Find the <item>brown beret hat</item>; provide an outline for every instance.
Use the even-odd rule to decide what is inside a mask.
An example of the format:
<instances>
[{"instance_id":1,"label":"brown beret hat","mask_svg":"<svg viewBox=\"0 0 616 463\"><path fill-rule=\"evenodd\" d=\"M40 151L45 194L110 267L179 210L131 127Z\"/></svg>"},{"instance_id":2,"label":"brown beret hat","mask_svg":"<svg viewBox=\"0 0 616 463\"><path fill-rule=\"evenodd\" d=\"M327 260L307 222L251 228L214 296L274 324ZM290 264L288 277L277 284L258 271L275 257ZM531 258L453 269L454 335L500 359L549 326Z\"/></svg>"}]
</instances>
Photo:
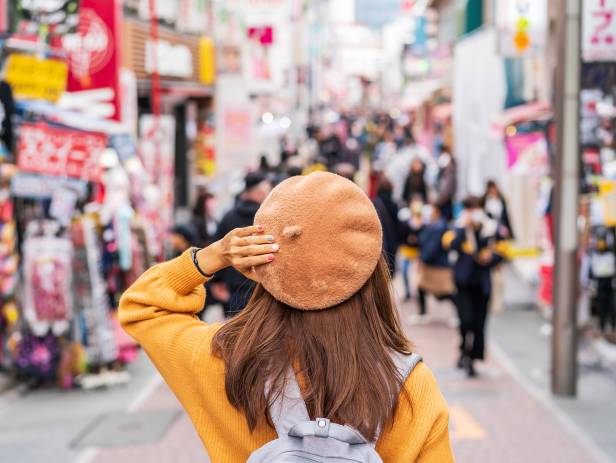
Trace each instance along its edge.
<instances>
[{"instance_id":1,"label":"brown beret hat","mask_svg":"<svg viewBox=\"0 0 616 463\"><path fill-rule=\"evenodd\" d=\"M292 177L282 182L273 190L260 207L255 217L255 224L264 225L266 233L273 235L280 248L273 262L256 268L258 279L267 291L278 300L297 309L314 310L328 308L343 302L359 290L373 273L382 251L382 228L373 204L358 186L343 177L327 172L317 172L304 176Z\"/></svg>"}]
</instances>

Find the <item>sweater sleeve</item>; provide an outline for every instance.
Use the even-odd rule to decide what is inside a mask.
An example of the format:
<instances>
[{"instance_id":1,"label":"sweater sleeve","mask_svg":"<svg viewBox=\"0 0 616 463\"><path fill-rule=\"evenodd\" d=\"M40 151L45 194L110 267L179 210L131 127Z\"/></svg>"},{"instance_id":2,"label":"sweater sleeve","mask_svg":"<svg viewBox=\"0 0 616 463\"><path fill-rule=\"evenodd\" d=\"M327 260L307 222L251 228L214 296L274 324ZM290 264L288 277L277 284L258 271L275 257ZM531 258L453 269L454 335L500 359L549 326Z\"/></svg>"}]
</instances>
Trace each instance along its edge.
<instances>
[{"instance_id":1,"label":"sweater sleeve","mask_svg":"<svg viewBox=\"0 0 616 463\"><path fill-rule=\"evenodd\" d=\"M209 343L216 327L203 323L194 315L202 309L205 296L204 284L206 280L195 267L188 250L179 257L155 266L146 271L122 296L119 306L119 320L125 331L141 345L182 404L187 408L194 406L198 396L199 382L191 379L200 376L195 374L196 365L203 367L203 363L209 358Z\"/></svg>"}]
</instances>

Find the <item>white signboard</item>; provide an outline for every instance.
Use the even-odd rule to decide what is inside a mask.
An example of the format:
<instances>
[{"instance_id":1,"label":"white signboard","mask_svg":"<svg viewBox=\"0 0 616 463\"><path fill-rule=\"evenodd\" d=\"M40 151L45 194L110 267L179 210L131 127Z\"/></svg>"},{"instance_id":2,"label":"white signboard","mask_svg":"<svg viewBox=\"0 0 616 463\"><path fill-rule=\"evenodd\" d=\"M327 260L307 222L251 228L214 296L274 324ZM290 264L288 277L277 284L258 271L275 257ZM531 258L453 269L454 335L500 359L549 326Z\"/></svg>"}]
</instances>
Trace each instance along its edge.
<instances>
[{"instance_id":1,"label":"white signboard","mask_svg":"<svg viewBox=\"0 0 616 463\"><path fill-rule=\"evenodd\" d=\"M154 65L160 75L181 78L190 78L193 74L193 59L191 51L188 46L181 44L172 44L166 40L159 40L155 43L149 39L146 44L145 69L150 74L154 72ZM156 55L153 54L156 50ZM154 59L156 56L156 63Z\"/></svg>"},{"instance_id":2,"label":"white signboard","mask_svg":"<svg viewBox=\"0 0 616 463\"><path fill-rule=\"evenodd\" d=\"M547 39L548 21L547 0L500 0L495 3L497 9L496 14L498 37L498 46L500 55L507 57L518 57L542 53L545 49Z\"/></svg>"},{"instance_id":3,"label":"white signboard","mask_svg":"<svg viewBox=\"0 0 616 463\"><path fill-rule=\"evenodd\" d=\"M585 62L606 61L616 61L616 0L584 0L582 3L583 8L582 43L582 57Z\"/></svg>"}]
</instances>

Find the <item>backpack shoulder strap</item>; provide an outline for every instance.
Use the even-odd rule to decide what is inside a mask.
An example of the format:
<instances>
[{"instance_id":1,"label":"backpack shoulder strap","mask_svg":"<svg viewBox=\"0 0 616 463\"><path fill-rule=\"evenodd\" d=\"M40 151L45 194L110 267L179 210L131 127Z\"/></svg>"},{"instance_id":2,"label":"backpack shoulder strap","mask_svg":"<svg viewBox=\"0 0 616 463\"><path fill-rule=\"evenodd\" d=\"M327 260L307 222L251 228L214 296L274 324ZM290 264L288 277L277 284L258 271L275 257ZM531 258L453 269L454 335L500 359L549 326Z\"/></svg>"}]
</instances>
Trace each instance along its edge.
<instances>
[{"instance_id":1,"label":"backpack shoulder strap","mask_svg":"<svg viewBox=\"0 0 616 463\"><path fill-rule=\"evenodd\" d=\"M396 352L392 354L392 358L397 367L401 377L404 383L417 365L424 360L422 358L419 354L413 353L407 355Z\"/></svg>"},{"instance_id":2,"label":"backpack shoulder strap","mask_svg":"<svg viewBox=\"0 0 616 463\"><path fill-rule=\"evenodd\" d=\"M283 390L269 406L270 416L279 437L286 436L292 427L301 422L310 421L310 418L298 384L293 369L289 367L285 380L285 386ZM271 385L270 381L267 381L265 389L266 396L268 395Z\"/></svg>"},{"instance_id":3,"label":"backpack shoulder strap","mask_svg":"<svg viewBox=\"0 0 616 463\"><path fill-rule=\"evenodd\" d=\"M397 352L392 352L391 356L399 372L402 379L402 387L404 387L404 384L414 369L424 359L418 354L414 353L408 354L404 354ZM379 437L380 437L381 429L377 430L377 441L370 442L371 447L375 447Z\"/></svg>"}]
</instances>

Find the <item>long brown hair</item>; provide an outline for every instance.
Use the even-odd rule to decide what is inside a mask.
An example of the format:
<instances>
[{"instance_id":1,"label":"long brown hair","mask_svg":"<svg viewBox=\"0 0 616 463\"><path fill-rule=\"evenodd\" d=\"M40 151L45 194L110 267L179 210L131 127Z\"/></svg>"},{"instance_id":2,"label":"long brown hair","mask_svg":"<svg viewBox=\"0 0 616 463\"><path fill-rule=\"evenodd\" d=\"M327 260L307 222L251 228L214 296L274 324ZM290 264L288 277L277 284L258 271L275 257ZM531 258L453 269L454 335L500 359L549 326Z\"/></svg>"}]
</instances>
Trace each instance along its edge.
<instances>
[{"instance_id":1,"label":"long brown hair","mask_svg":"<svg viewBox=\"0 0 616 463\"><path fill-rule=\"evenodd\" d=\"M360 290L348 300L330 309L311 311L294 309L274 299L261 285L257 285L252 297L244 310L220 329L213 339L213 352L224 360L226 394L231 404L244 413L251 431L265 417L269 422L268 405L283 391L285 374L291 361L302 387L302 394L311 417L326 417L337 423L350 425L357 429L367 438L371 439L392 420L403 381L391 357L391 352L410 353L411 345L404 335L392 299L389 272L382 256L373 274ZM267 397L265 393L265 382L269 377L273 381Z\"/></svg>"}]
</instances>

